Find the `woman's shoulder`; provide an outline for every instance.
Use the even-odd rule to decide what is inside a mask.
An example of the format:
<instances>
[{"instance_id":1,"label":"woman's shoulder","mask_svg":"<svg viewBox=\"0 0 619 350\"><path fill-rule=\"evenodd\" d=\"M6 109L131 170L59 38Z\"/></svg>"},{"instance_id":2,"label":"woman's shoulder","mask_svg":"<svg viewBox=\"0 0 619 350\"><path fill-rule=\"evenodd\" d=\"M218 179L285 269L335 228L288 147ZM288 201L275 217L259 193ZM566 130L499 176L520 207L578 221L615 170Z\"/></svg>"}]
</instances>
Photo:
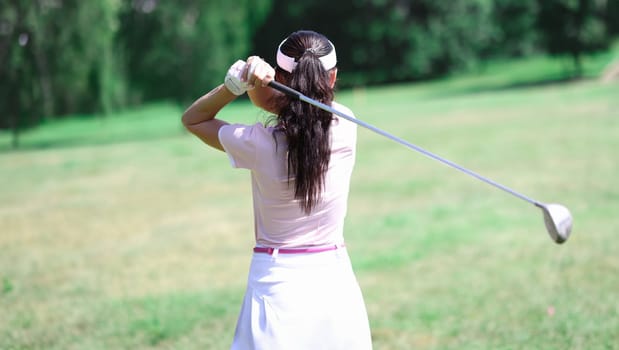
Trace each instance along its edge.
<instances>
[{"instance_id":1,"label":"woman's shoulder","mask_svg":"<svg viewBox=\"0 0 619 350\"><path fill-rule=\"evenodd\" d=\"M334 101L332 101L332 107L338 111L354 118L355 117L354 114L350 108L338 102Z\"/></svg>"},{"instance_id":2,"label":"woman's shoulder","mask_svg":"<svg viewBox=\"0 0 619 350\"><path fill-rule=\"evenodd\" d=\"M250 133L272 133L274 128L262 122L256 122L252 124L244 123L233 123L223 126L232 130L244 130Z\"/></svg>"},{"instance_id":3,"label":"woman's shoulder","mask_svg":"<svg viewBox=\"0 0 619 350\"><path fill-rule=\"evenodd\" d=\"M269 141L273 138L274 127L273 127L261 122L256 122L252 124L244 123L234 123L223 126L220 130L220 139L223 137L227 139L236 140L247 143L247 142L254 143L260 143Z\"/></svg>"},{"instance_id":4,"label":"woman's shoulder","mask_svg":"<svg viewBox=\"0 0 619 350\"><path fill-rule=\"evenodd\" d=\"M332 126L333 126L339 129L345 129L353 131L356 130L357 124L351 121L346 118L336 115L334 115L333 122ZM334 101L332 103L332 108L345 115L354 119L357 119L351 109L344 105Z\"/></svg>"}]
</instances>

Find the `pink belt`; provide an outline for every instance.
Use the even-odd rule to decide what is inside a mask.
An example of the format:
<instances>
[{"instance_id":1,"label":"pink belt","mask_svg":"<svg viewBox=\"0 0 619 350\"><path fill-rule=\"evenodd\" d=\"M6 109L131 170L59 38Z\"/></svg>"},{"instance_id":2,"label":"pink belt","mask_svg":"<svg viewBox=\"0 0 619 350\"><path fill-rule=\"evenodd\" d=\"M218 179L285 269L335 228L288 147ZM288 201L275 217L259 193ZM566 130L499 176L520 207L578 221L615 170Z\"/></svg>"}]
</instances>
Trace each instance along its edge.
<instances>
[{"instance_id":1,"label":"pink belt","mask_svg":"<svg viewBox=\"0 0 619 350\"><path fill-rule=\"evenodd\" d=\"M277 254L295 254L312 253L316 253L335 250L345 247L345 244L338 244L332 245L319 247L301 248L282 248L260 247L254 247L253 250L256 253L265 253L270 255Z\"/></svg>"}]
</instances>

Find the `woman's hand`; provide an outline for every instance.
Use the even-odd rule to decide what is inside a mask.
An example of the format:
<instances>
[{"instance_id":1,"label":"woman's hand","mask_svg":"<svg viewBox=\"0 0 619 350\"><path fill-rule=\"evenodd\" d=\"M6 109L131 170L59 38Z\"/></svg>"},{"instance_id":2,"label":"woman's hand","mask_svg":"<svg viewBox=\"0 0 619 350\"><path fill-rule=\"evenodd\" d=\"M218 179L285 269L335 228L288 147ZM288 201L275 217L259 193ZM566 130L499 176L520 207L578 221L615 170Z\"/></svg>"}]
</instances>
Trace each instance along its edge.
<instances>
[{"instance_id":1,"label":"woman's hand","mask_svg":"<svg viewBox=\"0 0 619 350\"><path fill-rule=\"evenodd\" d=\"M245 76L249 85L251 82L253 88L248 90L247 93L254 105L272 114L278 114L279 110L275 106L273 98L281 94L272 88L268 87L268 83L274 79L275 75L275 70L267 63L259 57L255 56L250 56L247 61Z\"/></svg>"},{"instance_id":2,"label":"woman's hand","mask_svg":"<svg viewBox=\"0 0 619 350\"><path fill-rule=\"evenodd\" d=\"M237 60L229 69L225 77L224 82L225 87L231 92L235 95L239 96L243 94L247 91L248 87L246 80L246 69L247 65L245 61Z\"/></svg>"},{"instance_id":3,"label":"woman's hand","mask_svg":"<svg viewBox=\"0 0 619 350\"><path fill-rule=\"evenodd\" d=\"M258 86L267 87L269 82L273 80L275 76L275 70L271 66L258 56L251 56L247 59L247 63L245 68L246 72L246 81L249 89Z\"/></svg>"}]
</instances>

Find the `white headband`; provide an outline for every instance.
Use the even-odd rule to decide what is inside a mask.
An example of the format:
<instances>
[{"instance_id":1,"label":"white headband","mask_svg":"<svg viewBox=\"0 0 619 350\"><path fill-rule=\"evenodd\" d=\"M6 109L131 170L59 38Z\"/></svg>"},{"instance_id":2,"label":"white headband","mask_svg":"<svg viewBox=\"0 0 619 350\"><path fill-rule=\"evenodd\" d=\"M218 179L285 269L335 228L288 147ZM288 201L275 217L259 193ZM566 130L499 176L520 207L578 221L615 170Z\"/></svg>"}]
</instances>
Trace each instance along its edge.
<instances>
[{"instance_id":1,"label":"white headband","mask_svg":"<svg viewBox=\"0 0 619 350\"><path fill-rule=\"evenodd\" d=\"M281 47L287 39L284 39L280 44L277 51L277 65L284 70L290 73L296 68L297 63L294 58L288 56L281 52ZM336 66L337 60L335 48L333 44L329 41L332 49L330 53L326 55L319 58L325 70L330 70Z\"/></svg>"}]
</instances>

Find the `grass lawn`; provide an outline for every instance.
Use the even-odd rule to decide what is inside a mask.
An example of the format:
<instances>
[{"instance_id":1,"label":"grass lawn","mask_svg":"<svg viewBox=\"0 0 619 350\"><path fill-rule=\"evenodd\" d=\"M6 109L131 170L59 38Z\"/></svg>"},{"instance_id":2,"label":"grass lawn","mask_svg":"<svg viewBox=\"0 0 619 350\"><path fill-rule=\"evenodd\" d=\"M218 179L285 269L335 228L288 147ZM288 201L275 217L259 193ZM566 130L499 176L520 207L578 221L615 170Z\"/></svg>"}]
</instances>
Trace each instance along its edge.
<instances>
[{"instance_id":1,"label":"grass lawn","mask_svg":"<svg viewBox=\"0 0 619 350\"><path fill-rule=\"evenodd\" d=\"M375 349L616 349L619 336L619 241L619 186L619 86L590 80L565 84L540 84L552 78L541 76L538 84L524 84L527 72L551 72L542 58L530 66L516 64L487 67L488 75L468 75L431 83L351 90L338 93L338 99L352 108L361 119L489 177L541 201L562 203L571 209L575 221L572 237L563 245L555 245L546 234L539 209L366 130L359 129L358 157L352 185L346 231L347 243L368 307ZM242 298L253 239L249 174L230 168L225 154L209 149L181 129L179 107L163 103L100 118L73 118L45 125L21 135L22 150L9 151L10 134L0 134L0 349L226 349L230 343ZM221 111L224 119L243 122L260 121L267 117L242 100ZM587 67L600 68L600 59Z\"/></svg>"}]
</instances>

